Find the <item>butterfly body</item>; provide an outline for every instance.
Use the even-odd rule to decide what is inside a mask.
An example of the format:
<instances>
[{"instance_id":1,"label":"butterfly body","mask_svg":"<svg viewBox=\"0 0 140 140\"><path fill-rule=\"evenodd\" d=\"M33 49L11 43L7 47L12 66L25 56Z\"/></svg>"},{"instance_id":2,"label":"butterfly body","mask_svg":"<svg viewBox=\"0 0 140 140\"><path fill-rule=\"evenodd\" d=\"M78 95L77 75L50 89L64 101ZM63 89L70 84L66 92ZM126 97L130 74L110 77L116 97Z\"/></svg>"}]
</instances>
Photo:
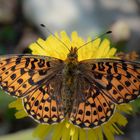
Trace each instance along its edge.
<instances>
[{"instance_id":1,"label":"butterfly body","mask_svg":"<svg viewBox=\"0 0 140 140\"><path fill-rule=\"evenodd\" d=\"M63 82L63 88L62 95L61 95L64 108L65 116L70 117L70 114L72 110L74 100L76 92L75 94L75 92L77 81L76 82L77 76L78 76L76 72L78 71L78 62L77 57L78 59L77 52L76 53L77 49L77 48L71 48L70 52L67 56L67 58L64 63L64 67L62 72Z\"/></svg>"},{"instance_id":2,"label":"butterfly body","mask_svg":"<svg viewBox=\"0 0 140 140\"><path fill-rule=\"evenodd\" d=\"M61 122L66 118L73 124L79 127L84 128L93 128L97 126L101 125L106 122L112 117L115 110L117 104L127 103L137 98L140 94L140 63L132 61L128 61L116 59L92 59L88 60L78 61L77 48L71 48L71 49L65 61L55 58L46 56L30 55L18 55L0 56L0 85L4 91L6 91L9 95L20 98L22 99L24 108L28 115L38 122L46 124L53 124Z\"/></svg>"}]
</instances>

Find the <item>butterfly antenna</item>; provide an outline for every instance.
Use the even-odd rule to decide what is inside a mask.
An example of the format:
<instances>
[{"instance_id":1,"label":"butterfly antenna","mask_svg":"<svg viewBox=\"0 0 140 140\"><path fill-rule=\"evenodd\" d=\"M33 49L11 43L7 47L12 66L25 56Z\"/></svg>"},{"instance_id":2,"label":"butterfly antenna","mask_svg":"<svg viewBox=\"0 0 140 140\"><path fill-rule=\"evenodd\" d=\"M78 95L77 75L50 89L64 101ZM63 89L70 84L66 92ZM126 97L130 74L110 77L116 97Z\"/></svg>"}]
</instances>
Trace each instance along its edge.
<instances>
[{"instance_id":1,"label":"butterfly antenna","mask_svg":"<svg viewBox=\"0 0 140 140\"><path fill-rule=\"evenodd\" d=\"M52 35L60 42L70 51L70 50L66 44L61 40L53 33L43 24L39 24L42 25L40 26L44 28Z\"/></svg>"},{"instance_id":2,"label":"butterfly antenna","mask_svg":"<svg viewBox=\"0 0 140 140\"><path fill-rule=\"evenodd\" d=\"M46 49L44 49L37 41L35 42L42 50L46 51Z\"/></svg>"},{"instance_id":3,"label":"butterfly antenna","mask_svg":"<svg viewBox=\"0 0 140 140\"><path fill-rule=\"evenodd\" d=\"M112 32L113 31L108 31L104 33L92 40L84 44L77 49L77 51L84 46L98 39L99 38L100 38L108 34L111 34Z\"/></svg>"}]
</instances>

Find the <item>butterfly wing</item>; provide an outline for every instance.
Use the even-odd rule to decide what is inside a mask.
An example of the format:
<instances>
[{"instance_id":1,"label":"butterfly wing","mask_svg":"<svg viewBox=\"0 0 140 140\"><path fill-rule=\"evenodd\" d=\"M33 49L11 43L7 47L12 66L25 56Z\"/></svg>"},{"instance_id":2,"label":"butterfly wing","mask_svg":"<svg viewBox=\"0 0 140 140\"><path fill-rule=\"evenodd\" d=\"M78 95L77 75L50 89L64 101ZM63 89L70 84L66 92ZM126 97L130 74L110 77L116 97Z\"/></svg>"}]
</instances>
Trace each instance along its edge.
<instances>
[{"instance_id":1,"label":"butterfly wing","mask_svg":"<svg viewBox=\"0 0 140 140\"><path fill-rule=\"evenodd\" d=\"M100 125L108 121L113 114L115 109L115 104L106 96L105 96L103 91L97 86L93 83L92 84L87 81L86 79L82 78L80 78L78 82L77 88L77 92L78 91L76 96L78 96L74 102L73 108L70 117L70 122L71 122L75 125L79 126L81 128L92 128ZM79 100L80 98L80 102Z\"/></svg>"},{"instance_id":2,"label":"butterfly wing","mask_svg":"<svg viewBox=\"0 0 140 140\"><path fill-rule=\"evenodd\" d=\"M71 122L76 125L85 128L94 127L102 124L109 120L111 116L112 116L115 109L116 104L126 103L135 99L140 95L140 63L115 59L101 59L97 60L89 60L81 61L79 65L80 74L81 78L80 77L79 83L77 87L78 94L76 96L82 95L81 96L83 97L78 97L78 99L83 99L83 101L81 100L76 103L76 100L71 114L70 119Z\"/></svg>"},{"instance_id":3,"label":"butterfly wing","mask_svg":"<svg viewBox=\"0 0 140 140\"><path fill-rule=\"evenodd\" d=\"M15 97L22 97L23 102L25 110L29 115L31 117L37 121L41 123L45 123L50 124L59 122L63 120L64 118L61 99L60 98L60 92L62 80L62 73L61 73L64 65L62 61L58 59L33 55L11 55L13 56L0 57L0 84L1 88L11 95ZM59 83L58 81L59 78Z\"/></svg>"},{"instance_id":4,"label":"butterfly wing","mask_svg":"<svg viewBox=\"0 0 140 140\"><path fill-rule=\"evenodd\" d=\"M23 98L23 101L24 107L29 116L36 120L37 122L47 124L54 124L60 122L64 120L64 113L61 99L60 96L61 98L60 92L61 94L62 79L57 76L57 77L49 81L49 83L44 84L46 85L41 85L40 87L35 90L34 90L27 95L27 96Z\"/></svg>"},{"instance_id":5,"label":"butterfly wing","mask_svg":"<svg viewBox=\"0 0 140 140\"><path fill-rule=\"evenodd\" d=\"M84 67L82 66L86 67L85 71L87 71L86 76L89 77L91 83L92 82L93 82L104 91L106 96L112 100L113 102L117 104L126 103L135 99L140 95L140 63L131 61L127 61L115 59L101 59L97 60L89 60L81 62L81 66Z\"/></svg>"},{"instance_id":6,"label":"butterfly wing","mask_svg":"<svg viewBox=\"0 0 140 140\"><path fill-rule=\"evenodd\" d=\"M63 66L63 62L60 60L54 58L38 56L30 55L13 55L6 57L7 56L0 57L0 85L4 91L5 91L9 94L16 97L22 97L26 95L39 86L55 76L57 72L58 73L61 72Z\"/></svg>"}]
</instances>

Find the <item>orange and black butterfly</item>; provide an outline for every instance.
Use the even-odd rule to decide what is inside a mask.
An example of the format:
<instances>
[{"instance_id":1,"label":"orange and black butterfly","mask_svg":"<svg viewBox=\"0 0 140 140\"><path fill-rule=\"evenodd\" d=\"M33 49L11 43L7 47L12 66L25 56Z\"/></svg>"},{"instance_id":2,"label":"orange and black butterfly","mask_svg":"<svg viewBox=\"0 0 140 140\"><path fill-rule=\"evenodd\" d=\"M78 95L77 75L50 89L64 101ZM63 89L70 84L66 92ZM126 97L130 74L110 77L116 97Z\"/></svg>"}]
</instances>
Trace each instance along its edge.
<instances>
[{"instance_id":1,"label":"orange and black butterfly","mask_svg":"<svg viewBox=\"0 0 140 140\"><path fill-rule=\"evenodd\" d=\"M101 125L109 120L113 114L115 110L117 104L127 103L137 98L140 94L140 63L131 61L127 61L118 59L95 59L80 61L78 62L77 47L72 47L65 61L56 58L44 56L30 55L18 55L0 56L0 85L4 91L5 91L10 95L18 98L22 98L23 104L26 111L28 115L40 123L47 124L55 124L67 119L73 124L82 128L93 128L97 126Z\"/></svg>"}]
</instances>

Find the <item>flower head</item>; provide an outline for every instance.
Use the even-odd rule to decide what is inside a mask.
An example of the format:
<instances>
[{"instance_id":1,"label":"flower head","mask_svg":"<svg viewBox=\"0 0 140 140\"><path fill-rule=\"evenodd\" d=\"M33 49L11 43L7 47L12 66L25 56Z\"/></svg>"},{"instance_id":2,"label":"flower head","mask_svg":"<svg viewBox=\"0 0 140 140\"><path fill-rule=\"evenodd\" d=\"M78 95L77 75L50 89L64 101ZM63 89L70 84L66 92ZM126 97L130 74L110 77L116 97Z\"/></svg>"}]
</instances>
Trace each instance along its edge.
<instances>
[{"instance_id":1,"label":"flower head","mask_svg":"<svg viewBox=\"0 0 140 140\"><path fill-rule=\"evenodd\" d=\"M116 109L112 117L107 122L102 125L95 128L89 129L85 129L79 128L70 123L68 120L65 120L61 123L54 125L47 125L39 124L37 128L35 130L33 136L38 137L43 140L47 137L51 136L53 140L61 140L59 139L66 140L85 140L88 136L88 140L103 140L103 134L105 135L108 140L114 140L114 135L117 134L123 134L123 133L119 128L119 126L124 126L127 124L127 120L121 112L124 112L129 114L132 110L132 107L128 104L125 104L121 105L117 105ZM30 45L30 49L32 50L32 54L48 56L58 58L62 60L65 60L69 52L66 46L70 49L72 47L77 47L81 46L87 42L91 41L91 38L88 38L87 41L84 40L78 36L77 32L72 32L71 37L70 39L67 34L64 31L59 34L61 35L55 34L57 36L55 37L51 35L46 40L40 39L37 40L37 42ZM111 58L115 57L116 49L112 47L111 49L110 44L110 43L108 39L104 39L102 42L100 38L99 38L94 41L89 43L80 49L78 51L78 59L79 61L87 59L106 58ZM21 118L27 116L29 116L25 112L22 105L21 100L22 99L19 99L14 102L10 104L10 107L14 107L19 111L15 114L17 118ZM63 42L61 42L56 38L58 38Z\"/></svg>"}]
</instances>

